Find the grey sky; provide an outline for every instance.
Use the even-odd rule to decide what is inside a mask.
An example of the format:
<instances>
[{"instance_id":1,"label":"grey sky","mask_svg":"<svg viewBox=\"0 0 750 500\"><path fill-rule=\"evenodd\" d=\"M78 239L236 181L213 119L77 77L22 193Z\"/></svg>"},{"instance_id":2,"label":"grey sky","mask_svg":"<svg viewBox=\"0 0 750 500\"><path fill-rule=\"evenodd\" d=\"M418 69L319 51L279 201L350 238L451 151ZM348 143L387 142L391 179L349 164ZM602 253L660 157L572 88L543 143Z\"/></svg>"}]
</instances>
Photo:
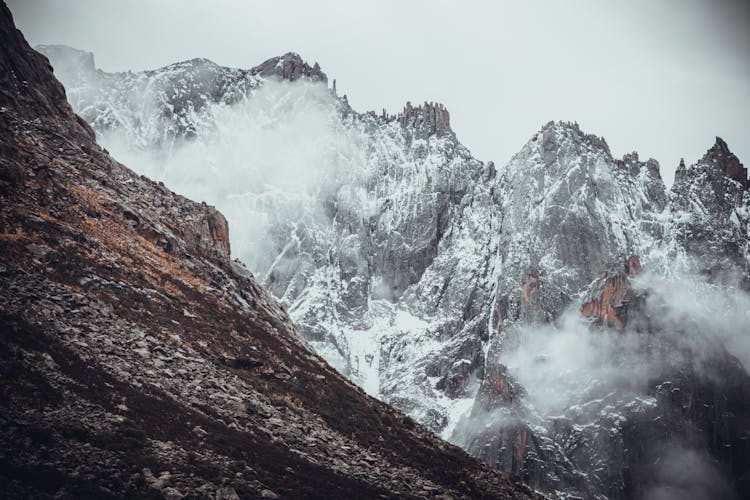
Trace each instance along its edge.
<instances>
[{"instance_id":1,"label":"grey sky","mask_svg":"<svg viewBox=\"0 0 750 500\"><path fill-rule=\"evenodd\" d=\"M715 135L722 136L745 164L750 162L750 1L738 0L645 0L493 1L399 0L347 1L133 0L9 0L17 24L32 44L59 43L94 52L98 66L107 71L152 68L194 57L206 57L226 66L249 67L287 51L296 51L311 63L318 61L356 109L398 112L406 101L440 100L450 110L453 129L478 158L504 163L549 119L578 121L584 131L604 136L617 157L636 149L643 157L656 157L669 184L680 156L693 163L713 142Z\"/></svg>"}]
</instances>

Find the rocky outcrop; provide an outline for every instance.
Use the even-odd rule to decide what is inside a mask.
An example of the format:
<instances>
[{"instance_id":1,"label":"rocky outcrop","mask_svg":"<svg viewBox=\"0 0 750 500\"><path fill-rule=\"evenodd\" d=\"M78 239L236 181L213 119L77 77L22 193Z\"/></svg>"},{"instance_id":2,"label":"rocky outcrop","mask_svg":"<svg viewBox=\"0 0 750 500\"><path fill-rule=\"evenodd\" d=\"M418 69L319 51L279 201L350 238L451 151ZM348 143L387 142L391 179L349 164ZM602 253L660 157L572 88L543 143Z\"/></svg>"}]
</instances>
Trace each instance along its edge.
<instances>
[{"instance_id":1,"label":"rocky outcrop","mask_svg":"<svg viewBox=\"0 0 750 500\"><path fill-rule=\"evenodd\" d=\"M407 102L402 113L396 117L402 127L407 127L415 129L420 137L428 137L434 134L442 135L451 132L450 123L450 116L448 111L441 103L430 103L426 102L421 106L413 107L411 102Z\"/></svg>"},{"instance_id":2,"label":"rocky outcrop","mask_svg":"<svg viewBox=\"0 0 750 500\"><path fill-rule=\"evenodd\" d=\"M743 187L748 188L748 179L747 170L739 160L730 150L725 141L719 137L716 137L715 144L707 153L703 160L705 162L709 160L713 163L715 168L724 173L725 176L737 182Z\"/></svg>"},{"instance_id":3,"label":"rocky outcrop","mask_svg":"<svg viewBox=\"0 0 750 500\"><path fill-rule=\"evenodd\" d=\"M640 262L636 256L631 256L625 259L624 265L616 265L604 272L601 277L592 284L583 300L580 311L582 315L593 320L597 324L621 330L625 328L627 307L632 298L633 293L629 284L629 279L639 274L641 270Z\"/></svg>"},{"instance_id":4,"label":"rocky outcrop","mask_svg":"<svg viewBox=\"0 0 750 500\"><path fill-rule=\"evenodd\" d=\"M90 126L74 115L46 59L31 49L13 25L7 6L0 5L0 157L3 167L0 207L0 413L0 476L4 498L91 498L130 497L273 498L282 497L331 498L375 497L532 498L532 493L424 430L408 417L371 398L338 374L305 344L283 308L240 263L230 260L226 221L215 209L189 200L131 171L96 145Z\"/></svg>"},{"instance_id":5,"label":"rocky outcrop","mask_svg":"<svg viewBox=\"0 0 750 500\"><path fill-rule=\"evenodd\" d=\"M312 80L327 83L328 79L326 75L317 63L311 66L301 58L299 54L290 52L281 56L269 59L251 70L255 74L265 77L275 76L286 80L293 81L303 78L308 78Z\"/></svg>"},{"instance_id":6,"label":"rocky outcrop","mask_svg":"<svg viewBox=\"0 0 750 500\"><path fill-rule=\"evenodd\" d=\"M645 162L640 161L637 151L623 156L622 160L615 160L616 168L621 169L626 175L632 179L642 179L646 196L647 203L652 205L647 207L651 211L658 213L663 211L668 203L668 198L666 189L661 177L659 163L651 157Z\"/></svg>"},{"instance_id":7,"label":"rocky outcrop","mask_svg":"<svg viewBox=\"0 0 750 500\"><path fill-rule=\"evenodd\" d=\"M672 210L675 215L675 226L676 238L695 262L695 267L712 279L722 281L727 280L726 271L735 276L743 276L745 289L750 289L750 270L748 266L750 219L747 209L750 205L750 195L746 170L722 139L717 137L715 143L698 162L687 167L683 160L677 169L671 192Z\"/></svg>"}]
</instances>

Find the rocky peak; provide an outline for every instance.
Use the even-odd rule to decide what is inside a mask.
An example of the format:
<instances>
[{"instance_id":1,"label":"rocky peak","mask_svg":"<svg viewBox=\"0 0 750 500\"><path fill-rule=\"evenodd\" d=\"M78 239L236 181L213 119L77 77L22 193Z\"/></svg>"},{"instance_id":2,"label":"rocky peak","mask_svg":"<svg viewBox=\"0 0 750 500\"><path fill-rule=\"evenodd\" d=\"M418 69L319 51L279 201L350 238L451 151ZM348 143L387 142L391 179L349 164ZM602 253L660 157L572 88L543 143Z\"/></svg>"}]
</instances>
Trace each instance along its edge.
<instances>
[{"instance_id":1,"label":"rocky peak","mask_svg":"<svg viewBox=\"0 0 750 500\"><path fill-rule=\"evenodd\" d=\"M450 123L450 116L448 111L442 104L431 102L429 103L425 101L423 105L414 107L410 101L406 103L402 112L397 117L402 127L412 127L421 132L427 136L435 134L440 135L451 132Z\"/></svg>"},{"instance_id":2,"label":"rocky peak","mask_svg":"<svg viewBox=\"0 0 750 500\"><path fill-rule=\"evenodd\" d=\"M715 142L700 160L688 167L682 160L676 171L671 193L672 211L680 215L675 227L678 240L684 245L690 255L698 259L701 271L714 278L716 269L726 269L728 263L733 263L738 270L747 269L746 256L749 249L748 229L748 208L750 204L750 194L746 169L721 138L717 137ZM750 278L744 270L745 282Z\"/></svg>"},{"instance_id":3,"label":"rocky peak","mask_svg":"<svg viewBox=\"0 0 750 500\"><path fill-rule=\"evenodd\" d=\"M725 141L721 138L717 136L714 144L710 147L699 161L689 167L685 166L684 159L681 160L676 172L676 183L686 177L696 179L702 176L712 180L715 183L720 182L724 179L731 179L739 183L741 187L748 188L748 174L747 169L731 151Z\"/></svg>"},{"instance_id":4,"label":"rocky peak","mask_svg":"<svg viewBox=\"0 0 750 500\"><path fill-rule=\"evenodd\" d=\"M617 161L617 165L625 167L628 172L633 175L637 175L641 171L642 167L645 167L647 172L652 176L661 180L660 170L660 166L657 160L650 158L644 162L641 163L638 152L632 151L634 152L625 154L622 159Z\"/></svg>"},{"instance_id":5,"label":"rocky peak","mask_svg":"<svg viewBox=\"0 0 750 500\"><path fill-rule=\"evenodd\" d=\"M634 152L624 154L622 160L623 162L628 163L634 163L639 162L639 153L636 151L632 151Z\"/></svg>"},{"instance_id":6,"label":"rocky peak","mask_svg":"<svg viewBox=\"0 0 750 500\"><path fill-rule=\"evenodd\" d=\"M267 60L253 70L254 73L264 77L274 76L292 81L305 77L311 80L326 82L328 81L327 75L321 69L317 61L312 67L298 54L293 52L289 52L283 55L275 57Z\"/></svg>"},{"instance_id":7,"label":"rocky peak","mask_svg":"<svg viewBox=\"0 0 750 500\"><path fill-rule=\"evenodd\" d=\"M676 170L677 171L684 171L686 168L686 166L684 158L681 158L678 166Z\"/></svg>"},{"instance_id":8,"label":"rocky peak","mask_svg":"<svg viewBox=\"0 0 750 500\"><path fill-rule=\"evenodd\" d=\"M747 169L731 151L725 141L721 138L717 136L714 144L707 152L702 159L701 162L708 164L714 165L727 177L736 181L746 188L748 187L748 174Z\"/></svg>"},{"instance_id":9,"label":"rocky peak","mask_svg":"<svg viewBox=\"0 0 750 500\"><path fill-rule=\"evenodd\" d=\"M546 169L555 164L566 170L565 166L569 164L569 160L584 156L592 159L596 156L600 156L608 161L612 160L609 147L604 139L594 135L584 133L576 122L550 121L537 132L532 137L514 157L512 161L532 158L538 155L543 160L542 165Z\"/></svg>"},{"instance_id":10,"label":"rocky peak","mask_svg":"<svg viewBox=\"0 0 750 500\"><path fill-rule=\"evenodd\" d=\"M645 195L642 199L646 205L658 212L662 211L668 203L667 190L660 173L660 165L655 159L651 158L645 161L640 160L638 152L634 152L626 154L620 159L614 159L614 168L624 175L626 184L628 182L638 185Z\"/></svg>"},{"instance_id":11,"label":"rocky peak","mask_svg":"<svg viewBox=\"0 0 750 500\"><path fill-rule=\"evenodd\" d=\"M158 71L168 70L170 71L179 70L188 70L192 69L203 70L220 70L222 67L209 59L200 57L184 61L181 61L167 66Z\"/></svg>"},{"instance_id":12,"label":"rocky peak","mask_svg":"<svg viewBox=\"0 0 750 500\"><path fill-rule=\"evenodd\" d=\"M580 128L577 122L555 121L550 121L542 127L542 128L534 137L538 139L541 135L543 151L551 151L557 149L562 149L566 147L575 146L578 152L582 146L603 151L610 156L610 149L604 138L591 134L584 133Z\"/></svg>"},{"instance_id":13,"label":"rocky peak","mask_svg":"<svg viewBox=\"0 0 750 500\"><path fill-rule=\"evenodd\" d=\"M687 167L682 158L675 174L675 181L672 190L676 197L678 203L691 193L695 193L705 204L718 205L724 206L728 200L733 200L732 206L742 202L743 192L749 188L747 169L731 151L725 141L717 136L715 142L698 162Z\"/></svg>"},{"instance_id":14,"label":"rocky peak","mask_svg":"<svg viewBox=\"0 0 750 500\"><path fill-rule=\"evenodd\" d=\"M77 49L64 45L39 45L34 48L44 54L51 60L56 61L54 69L56 75L60 75L63 80L73 77L82 77L96 72L94 57L93 53Z\"/></svg>"}]
</instances>

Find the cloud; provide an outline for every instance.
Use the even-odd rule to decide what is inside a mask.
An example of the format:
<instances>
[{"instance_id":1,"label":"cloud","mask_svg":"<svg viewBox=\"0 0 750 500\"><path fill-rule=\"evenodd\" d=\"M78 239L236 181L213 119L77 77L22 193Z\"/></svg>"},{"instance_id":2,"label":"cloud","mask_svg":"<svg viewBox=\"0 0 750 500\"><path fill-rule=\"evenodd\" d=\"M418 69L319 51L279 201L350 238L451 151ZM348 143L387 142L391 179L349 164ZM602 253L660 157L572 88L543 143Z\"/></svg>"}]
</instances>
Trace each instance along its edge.
<instances>
[{"instance_id":1,"label":"cloud","mask_svg":"<svg viewBox=\"0 0 750 500\"><path fill-rule=\"evenodd\" d=\"M723 403L714 400L717 394L732 394L732 383L741 383L735 378L742 372L725 353L735 356L745 367L750 366L750 295L727 275L720 283L709 283L703 276L663 272L642 274L632 284L644 294L645 304L632 299L630 315L642 315L641 325L650 323L650 331L617 330L592 327L580 314L575 303L553 324L516 325L519 343L501 353L498 362L506 366L510 381L516 387L513 405L483 411L476 404L471 418L463 418L451 440L471 447L493 461L492 448L514 445L504 442L485 449L501 436L511 436L521 421L533 431L547 456L558 456L561 469L572 467L591 475L591 486L601 479L600 471L631 456L636 462L628 467L632 487L643 487L644 498L651 500L737 498L722 465L706 452L713 436L703 434L705 416L698 409L687 415L683 405L731 410L739 401Z\"/></svg>"},{"instance_id":2,"label":"cloud","mask_svg":"<svg viewBox=\"0 0 750 500\"><path fill-rule=\"evenodd\" d=\"M652 456L646 459L651 462L645 467L643 474L646 478L645 483L644 500L733 500L739 498L728 482L726 477L715 460L704 452L685 447L678 442L659 443L658 448L654 450Z\"/></svg>"},{"instance_id":3,"label":"cloud","mask_svg":"<svg viewBox=\"0 0 750 500\"><path fill-rule=\"evenodd\" d=\"M142 140L139 130L118 128L104 134L100 139L117 159L136 168L138 172L165 183L170 189L196 200L202 200L217 206L229 220L234 256L240 258L262 277L281 250L277 244L294 238L293 227L330 226L330 214L326 213L325 201L337 195L341 185L362 171L359 145L354 138L342 129L336 102L323 83L268 81L249 98L233 105L210 104L190 119L199 129L194 139L180 140L157 150L139 147ZM288 235L276 234L281 230L290 230ZM137 97L147 101L147 95ZM352 203L364 202L355 198Z\"/></svg>"},{"instance_id":4,"label":"cloud","mask_svg":"<svg viewBox=\"0 0 750 500\"><path fill-rule=\"evenodd\" d=\"M519 327L520 346L505 352L500 359L526 392L526 400L545 415L552 416L595 397L617 390L647 395L652 381L669 373L675 366L688 365L701 372L703 362L710 359L724 348L747 368L750 364L750 294L740 288L738 283L725 282L713 284L698 276L665 277L656 273L647 273L637 278L632 286L649 292L642 312L651 322L653 332L641 333L591 328L574 303L563 315L556 325L531 325Z\"/></svg>"}]
</instances>

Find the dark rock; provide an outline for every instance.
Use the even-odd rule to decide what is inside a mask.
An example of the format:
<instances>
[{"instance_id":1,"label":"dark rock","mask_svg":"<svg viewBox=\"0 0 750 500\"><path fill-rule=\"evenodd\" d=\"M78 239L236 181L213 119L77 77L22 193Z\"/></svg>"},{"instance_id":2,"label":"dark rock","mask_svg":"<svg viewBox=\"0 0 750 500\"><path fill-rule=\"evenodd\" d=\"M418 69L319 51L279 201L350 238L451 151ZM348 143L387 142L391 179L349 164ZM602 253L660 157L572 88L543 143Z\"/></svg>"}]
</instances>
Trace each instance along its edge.
<instances>
[{"instance_id":1,"label":"dark rock","mask_svg":"<svg viewBox=\"0 0 750 500\"><path fill-rule=\"evenodd\" d=\"M257 67L253 69L253 72L265 77L276 76L287 80L294 81L303 77L324 82L327 82L327 76L322 71L317 62L311 67L296 53L290 52L282 56L269 59Z\"/></svg>"}]
</instances>

